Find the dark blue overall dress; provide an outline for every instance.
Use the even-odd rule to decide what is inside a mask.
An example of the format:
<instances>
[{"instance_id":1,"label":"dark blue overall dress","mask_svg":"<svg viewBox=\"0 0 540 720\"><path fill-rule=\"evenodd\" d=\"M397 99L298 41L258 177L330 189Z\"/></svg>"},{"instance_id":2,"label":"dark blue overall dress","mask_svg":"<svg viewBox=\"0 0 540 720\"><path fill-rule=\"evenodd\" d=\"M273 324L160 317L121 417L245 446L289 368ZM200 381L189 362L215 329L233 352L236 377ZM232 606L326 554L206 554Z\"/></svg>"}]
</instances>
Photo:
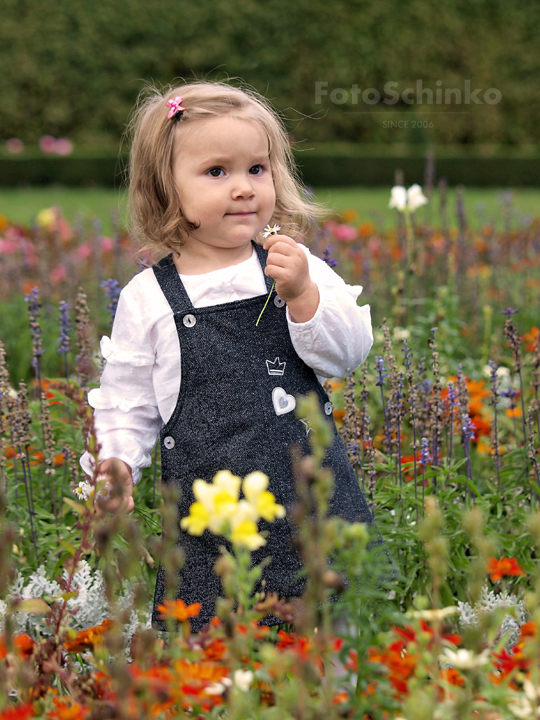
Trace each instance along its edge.
<instances>
[{"instance_id":1,"label":"dark blue overall dress","mask_svg":"<svg viewBox=\"0 0 540 720\"><path fill-rule=\"evenodd\" d=\"M152 267L156 278L173 311L181 350L181 386L176 406L170 419L161 431L162 481L180 487L179 518L187 516L194 500L192 485L197 477L210 482L218 470L228 470L242 478L252 471L263 471L269 478L269 489L288 512L295 499L289 448L296 443L304 454L310 453L306 425L295 416L295 396L315 391L319 397L321 410L333 428L334 440L324 464L333 467L335 490L330 506L331 513L352 521L372 523L371 514L334 423L330 401L312 369L299 358L291 342L284 303L274 291L257 327L257 320L266 300L265 295L204 308L194 308L181 281L171 254ZM181 531L179 541L186 557L175 595L187 604L202 603L201 613L192 622L192 630L197 633L214 616L215 600L222 592L220 580L212 570L225 540L206 531L199 537ZM290 543L294 530L289 516L269 524L261 520L260 529L270 531L266 544L252 555L254 562L270 555L272 562L264 569L265 589L286 598L302 595L303 583L296 578L302 562ZM166 597L165 574L160 566L157 576L152 623L157 629L166 629L156 608ZM265 271L267 252L255 244L260 264ZM279 618L270 616L265 623L278 624ZM273 281L266 277L268 292Z\"/></svg>"}]
</instances>

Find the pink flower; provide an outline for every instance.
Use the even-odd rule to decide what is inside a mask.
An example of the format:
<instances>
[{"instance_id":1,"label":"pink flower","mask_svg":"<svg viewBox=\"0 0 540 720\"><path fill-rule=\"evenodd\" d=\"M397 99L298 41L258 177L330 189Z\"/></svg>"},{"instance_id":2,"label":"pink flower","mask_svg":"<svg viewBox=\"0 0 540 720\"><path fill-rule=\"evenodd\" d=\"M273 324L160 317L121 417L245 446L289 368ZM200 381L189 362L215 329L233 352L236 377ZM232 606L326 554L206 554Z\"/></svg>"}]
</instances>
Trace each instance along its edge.
<instances>
[{"instance_id":1,"label":"pink flower","mask_svg":"<svg viewBox=\"0 0 540 720\"><path fill-rule=\"evenodd\" d=\"M64 265L59 265L52 270L50 274L50 281L54 283L63 281L66 279L67 275L66 269Z\"/></svg>"},{"instance_id":2,"label":"pink flower","mask_svg":"<svg viewBox=\"0 0 540 720\"><path fill-rule=\"evenodd\" d=\"M76 252L77 258L83 260L83 259L87 259L92 253L92 247L90 244L86 243L81 245L80 245Z\"/></svg>"},{"instance_id":3,"label":"pink flower","mask_svg":"<svg viewBox=\"0 0 540 720\"><path fill-rule=\"evenodd\" d=\"M101 249L105 252L111 251L113 249L114 245L114 241L113 239L109 237L103 236L101 239Z\"/></svg>"},{"instance_id":4,"label":"pink flower","mask_svg":"<svg viewBox=\"0 0 540 720\"><path fill-rule=\"evenodd\" d=\"M24 149L24 143L20 139L16 138L11 138L6 141L5 146L7 151L12 154L16 154L21 153Z\"/></svg>"},{"instance_id":5,"label":"pink flower","mask_svg":"<svg viewBox=\"0 0 540 720\"><path fill-rule=\"evenodd\" d=\"M58 139L55 143L55 151L58 155L65 156L69 155L73 150L73 143L68 139L62 138L64 139Z\"/></svg>"},{"instance_id":6,"label":"pink flower","mask_svg":"<svg viewBox=\"0 0 540 720\"><path fill-rule=\"evenodd\" d=\"M17 243L8 240L0 239L0 254L8 254L12 253L16 251L18 247Z\"/></svg>"},{"instance_id":7,"label":"pink flower","mask_svg":"<svg viewBox=\"0 0 540 720\"><path fill-rule=\"evenodd\" d=\"M55 138L49 135L45 135L40 138L39 145L41 150L46 153L55 153L56 142Z\"/></svg>"}]
</instances>

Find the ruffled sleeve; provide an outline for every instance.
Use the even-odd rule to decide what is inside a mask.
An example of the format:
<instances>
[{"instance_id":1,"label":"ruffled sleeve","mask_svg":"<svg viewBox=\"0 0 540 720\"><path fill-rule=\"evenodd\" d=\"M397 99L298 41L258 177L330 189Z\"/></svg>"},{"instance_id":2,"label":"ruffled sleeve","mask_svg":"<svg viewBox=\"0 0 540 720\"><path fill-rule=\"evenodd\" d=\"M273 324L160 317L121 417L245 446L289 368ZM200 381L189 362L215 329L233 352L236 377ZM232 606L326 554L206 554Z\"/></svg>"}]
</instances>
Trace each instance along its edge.
<instances>
[{"instance_id":1,"label":"ruffled sleeve","mask_svg":"<svg viewBox=\"0 0 540 720\"><path fill-rule=\"evenodd\" d=\"M350 286L322 260L312 255L306 247L302 246L308 256L311 279L317 284L319 291L319 305L314 317L306 323L297 323L293 321L287 307L287 316L292 343L299 357L321 377L341 377L353 371L366 359L373 342L373 337L369 305L357 306L357 299L362 291L362 286Z\"/></svg>"},{"instance_id":2,"label":"ruffled sleeve","mask_svg":"<svg viewBox=\"0 0 540 720\"><path fill-rule=\"evenodd\" d=\"M124 460L132 469L134 484L140 480L141 468L151 466L151 453L162 423L154 390L152 373L155 361L155 340L152 327L144 323L138 296L132 292L129 284L120 295L111 337L103 337L100 344L101 352L106 361L99 387L91 390L88 395L89 404L93 407L97 438L102 447L99 454L99 461L112 457ZM85 472L91 475L93 458L86 452L80 462Z\"/></svg>"}]
</instances>

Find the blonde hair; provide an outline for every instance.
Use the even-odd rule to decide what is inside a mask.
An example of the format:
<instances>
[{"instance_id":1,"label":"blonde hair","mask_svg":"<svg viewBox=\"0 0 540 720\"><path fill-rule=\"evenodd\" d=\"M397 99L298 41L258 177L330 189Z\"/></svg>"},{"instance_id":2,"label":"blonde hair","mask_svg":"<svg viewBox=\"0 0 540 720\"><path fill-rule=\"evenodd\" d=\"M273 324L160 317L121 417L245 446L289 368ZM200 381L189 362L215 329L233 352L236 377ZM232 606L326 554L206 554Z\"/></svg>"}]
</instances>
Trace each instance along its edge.
<instances>
[{"instance_id":1,"label":"blonde hair","mask_svg":"<svg viewBox=\"0 0 540 720\"><path fill-rule=\"evenodd\" d=\"M132 137L129 162L128 200L130 220L129 227L133 239L141 250L156 249L178 250L186 236L196 227L184 217L179 194L173 176L173 154L176 138L181 136L184 128L198 121L226 115L259 123L269 139L269 156L276 196L276 204L272 222L281 226L282 232L297 240L304 237L316 219L326 213L324 207L306 198L304 185L299 178L286 130L278 115L265 98L249 87L237 88L223 82L203 82L199 81L162 90L149 86L141 92L126 131ZM167 102L177 96L183 97L184 112L180 120L169 120ZM256 241L261 242L262 238L257 235Z\"/></svg>"}]
</instances>

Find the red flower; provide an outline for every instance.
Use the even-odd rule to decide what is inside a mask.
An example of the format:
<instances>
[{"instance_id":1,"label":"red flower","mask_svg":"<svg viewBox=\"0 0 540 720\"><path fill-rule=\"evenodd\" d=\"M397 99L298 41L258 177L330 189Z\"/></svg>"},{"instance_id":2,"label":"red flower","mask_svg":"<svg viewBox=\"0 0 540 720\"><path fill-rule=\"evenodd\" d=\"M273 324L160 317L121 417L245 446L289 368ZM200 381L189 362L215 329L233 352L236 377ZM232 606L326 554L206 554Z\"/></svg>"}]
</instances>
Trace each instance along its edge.
<instances>
[{"instance_id":1,"label":"red flower","mask_svg":"<svg viewBox=\"0 0 540 720\"><path fill-rule=\"evenodd\" d=\"M0 720L27 720L35 716L33 706L30 702L25 704L21 704L7 708L0 712Z\"/></svg>"},{"instance_id":2,"label":"red flower","mask_svg":"<svg viewBox=\"0 0 540 720\"><path fill-rule=\"evenodd\" d=\"M499 680L503 679L516 669L527 671L529 670L531 662L530 658L526 657L521 651L516 648L515 647L513 653L509 653L505 648L498 653L494 653L494 665L501 673Z\"/></svg>"},{"instance_id":3,"label":"red flower","mask_svg":"<svg viewBox=\"0 0 540 720\"><path fill-rule=\"evenodd\" d=\"M492 582L494 582L500 579L504 576L523 576L525 573L520 566L515 558L510 558L504 557L499 560L493 557L488 560L487 573L491 575Z\"/></svg>"}]
</instances>

